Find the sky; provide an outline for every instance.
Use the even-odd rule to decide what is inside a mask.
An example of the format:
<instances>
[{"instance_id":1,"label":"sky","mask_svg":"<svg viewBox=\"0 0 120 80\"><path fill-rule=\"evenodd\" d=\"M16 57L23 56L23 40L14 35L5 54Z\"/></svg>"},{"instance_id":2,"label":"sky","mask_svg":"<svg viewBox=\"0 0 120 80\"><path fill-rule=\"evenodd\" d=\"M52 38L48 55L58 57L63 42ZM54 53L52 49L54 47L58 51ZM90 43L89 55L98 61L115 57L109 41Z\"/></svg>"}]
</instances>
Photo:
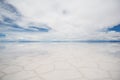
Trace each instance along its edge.
<instances>
[{"instance_id":1,"label":"sky","mask_svg":"<svg viewBox=\"0 0 120 80\"><path fill-rule=\"evenodd\" d=\"M51 40L120 40L120 0L23 0L25 1L19 0L0 0L0 40L40 40L44 41Z\"/></svg>"}]
</instances>

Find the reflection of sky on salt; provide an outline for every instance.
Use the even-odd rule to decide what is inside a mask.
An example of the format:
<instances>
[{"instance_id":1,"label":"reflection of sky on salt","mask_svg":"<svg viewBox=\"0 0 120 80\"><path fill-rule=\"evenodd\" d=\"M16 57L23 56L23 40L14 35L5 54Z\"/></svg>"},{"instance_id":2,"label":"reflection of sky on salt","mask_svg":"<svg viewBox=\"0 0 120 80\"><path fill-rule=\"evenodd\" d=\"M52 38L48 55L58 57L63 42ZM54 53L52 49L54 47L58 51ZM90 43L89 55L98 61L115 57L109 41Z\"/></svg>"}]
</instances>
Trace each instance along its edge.
<instances>
[{"instance_id":1,"label":"reflection of sky on salt","mask_svg":"<svg viewBox=\"0 0 120 80\"><path fill-rule=\"evenodd\" d=\"M5 56L12 56L10 57L16 56L20 56L18 57L25 55L39 55L44 56L49 55L51 56L53 54L57 54L52 52L53 51L59 50L56 52L64 52L64 54L65 54L71 51L74 52L76 54L82 53L83 51L83 54L86 49L89 53L90 54L100 54L110 56L117 58L119 58L120 56L120 49L119 51L120 46L119 43L69 43L71 44L67 43L46 43L48 44L44 43L13 43L15 44L11 43L13 44L9 43L1 43L0 50L0 55ZM70 51L68 51L69 49Z\"/></svg>"},{"instance_id":2,"label":"reflection of sky on salt","mask_svg":"<svg viewBox=\"0 0 120 80\"><path fill-rule=\"evenodd\" d=\"M119 65L120 67L120 49L119 51L120 46L119 43L1 43L0 48L0 71L4 71L6 73L11 73L1 77L0 76L0 80L20 80L18 76L16 76L20 73L22 73L22 74L27 71L35 71L37 75L36 76L41 76L45 79L43 80L76 80L76 78L78 78L77 80L111 80L111 76L113 80L119 80L120 70ZM29 78L26 80L35 80L28 76L27 78ZM83 78L81 75L81 74L85 75ZM15 69L17 68L20 68L20 70ZM22 77L26 78L23 74ZM29 76L31 76L35 74L35 73L31 75ZM81 79L84 78L86 79ZM24 80L26 79L21 79Z\"/></svg>"}]
</instances>

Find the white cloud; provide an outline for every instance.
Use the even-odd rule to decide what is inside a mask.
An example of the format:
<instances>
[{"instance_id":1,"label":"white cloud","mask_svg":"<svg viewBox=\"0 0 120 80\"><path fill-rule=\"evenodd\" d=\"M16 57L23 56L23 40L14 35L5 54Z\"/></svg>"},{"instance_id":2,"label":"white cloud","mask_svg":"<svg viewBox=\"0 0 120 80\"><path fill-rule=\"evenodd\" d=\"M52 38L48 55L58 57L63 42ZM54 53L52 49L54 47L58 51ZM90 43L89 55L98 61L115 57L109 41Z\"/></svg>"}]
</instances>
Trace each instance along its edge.
<instances>
[{"instance_id":1,"label":"white cloud","mask_svg":"<svg viewBox=\"0 0 120 80\"><path fill-rule=\"evenodd\" d=\"M41 39L41 37L47 39L120 39L120 36L116 36L119 35L120 35L120 33L116 32L114 32L114 34L111 32L107 33L105 32L101 32L101 30L108 28L115 25L120 24L120 4L119 6L120 0L23 0L25 1L17 0L6 0L13 5L20 11L23 16L23 17L22 21L18 22L19 24L23 24L22 23L27 25L27 23L32 22L41 23L45 23L52 27L53 31L49 32L48 34L46 33L44 34L38 33L33 36L33 38L37 39ZM32 35L27 35L30 36Z\"/></svg>"}]
</instances>

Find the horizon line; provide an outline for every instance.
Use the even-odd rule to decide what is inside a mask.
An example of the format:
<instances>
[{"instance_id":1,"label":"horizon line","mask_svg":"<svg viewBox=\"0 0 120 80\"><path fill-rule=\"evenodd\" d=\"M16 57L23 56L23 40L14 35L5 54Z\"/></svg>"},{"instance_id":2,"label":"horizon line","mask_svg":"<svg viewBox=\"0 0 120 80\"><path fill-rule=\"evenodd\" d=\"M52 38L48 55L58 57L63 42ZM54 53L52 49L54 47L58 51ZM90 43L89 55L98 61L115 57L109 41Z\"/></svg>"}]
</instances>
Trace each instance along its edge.
<instances>
[{"instance_id":1,"label":"horizon line","mask_svg":"<svg viewBox=\"0 0 120 80\"><path fill-rule=\"evenodd\" d=\"M69 43L67 42L71 43L70 42L83 43L119 43L120 41L120 40L0 40L0 43L7 43L5 42L10 43L37 43L42 42L40 43L44 42L45 44L45 42L52 43L67 43L65 42Z\"/></svg>"}]
</instances>

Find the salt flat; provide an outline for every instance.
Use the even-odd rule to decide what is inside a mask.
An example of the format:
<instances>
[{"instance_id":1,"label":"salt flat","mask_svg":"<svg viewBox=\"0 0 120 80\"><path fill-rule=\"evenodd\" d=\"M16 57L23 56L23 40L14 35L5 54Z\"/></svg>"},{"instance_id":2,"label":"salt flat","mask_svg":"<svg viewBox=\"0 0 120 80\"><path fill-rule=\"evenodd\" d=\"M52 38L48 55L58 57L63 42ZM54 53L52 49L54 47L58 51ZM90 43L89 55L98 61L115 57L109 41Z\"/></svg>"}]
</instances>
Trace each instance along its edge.
<instances>
[{"instance_id":1,"label":"salt flat","mask_svg":"<svg viewBox=\"0 0 120 80\"><path fill-rule=\"evenodd\" d=\"M120 67L120 44L118 43L0 43L0 80L120 80L120 70L119 65Z\"/></svg>"}]
</instances>

